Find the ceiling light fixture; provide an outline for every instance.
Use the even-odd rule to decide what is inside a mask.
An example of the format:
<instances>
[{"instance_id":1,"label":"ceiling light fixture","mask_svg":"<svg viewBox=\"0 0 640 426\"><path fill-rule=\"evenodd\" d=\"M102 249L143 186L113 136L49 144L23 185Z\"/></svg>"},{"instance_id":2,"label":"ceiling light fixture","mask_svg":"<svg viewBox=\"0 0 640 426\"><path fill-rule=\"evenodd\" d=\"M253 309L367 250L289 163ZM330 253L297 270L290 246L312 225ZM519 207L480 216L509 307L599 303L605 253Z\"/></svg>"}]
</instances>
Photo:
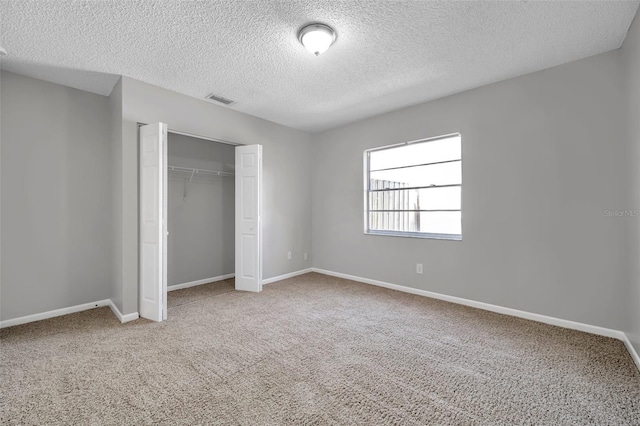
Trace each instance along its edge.
<instances>
[{"instance_id":1,"label":"ceiling light fixture","mask_svg":"<svg viewBox=\"0 0 640 426\"><path fill-rule=\"evenodd\" d=\"M337 36L335 31L327 25L319 23L312 23L301 28L298 34L298 38L302 45L309 51L317 56L326 51L335 41Z\"/></svg>"}]
</instances>

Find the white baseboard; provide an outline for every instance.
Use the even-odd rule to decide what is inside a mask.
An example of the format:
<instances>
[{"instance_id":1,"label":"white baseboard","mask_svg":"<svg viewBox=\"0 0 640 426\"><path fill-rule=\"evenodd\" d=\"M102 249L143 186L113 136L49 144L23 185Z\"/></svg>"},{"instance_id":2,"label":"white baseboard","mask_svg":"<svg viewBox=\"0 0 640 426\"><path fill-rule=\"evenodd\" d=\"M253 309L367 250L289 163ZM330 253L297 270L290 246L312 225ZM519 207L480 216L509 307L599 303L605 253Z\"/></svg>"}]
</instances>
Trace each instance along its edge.
<instances>
[{"instance_id":1,"label":"white baseboard","mask_svg":"<svg viewBox=\"0 0 640 426\"><path fill-rule=\"evenodd\" d=\"M626 347L632 358L639 370L640 370L640 356L639 356L627 335L625 333L623 341Z\"/></svg>"},{"instance_id":2,"label":"white baseboard","mask_svg":"<svg viewBox=\"0 0 640 426\"><path fill-rule=\"evenodd\" d=\"M112 302L108 299L98 301L54 310L25 316L7 320L0 321L0 328L10 327L13 326L42 320L79 312L100 307L108 306Z\"/></svg>"},{"instance_id":3,"label":"white baseboard","mask_svg":"<svg viewBox=\"0 0 640 426\"><path fill-rule=\"evenodd\" d=\"M132 313L124 315L123 315L112 300L109 300L109 306L114 314L119 320L122 323L130 322L139 318L139 313L137 312Z\"/></svg>"},{"instance_id":4,"label":"white baseboard","mask_svg":"<svg viewBox=\"0 0 640 426\"><path fill-rule=\"evenodd\" d=\"M306 269L300 270L285 274L266 279L263 280L262 283L264 285L273 283L279 281L297 276L311 272L313 272L313 268L308 268Z\"/></svg>"},{"instance_id":5,"label":"white baseboard","mask_svg":"<svg viewBox=\"0 0 640 426\"><path fill-rule=\"evenodd\" d=\"M232 278L236 275L233 273L231 274L223 275L215 277L203 279L185 283L173 285L167 287L167 291L171 291L178 290L191 287L210 283Z\"/></svg>"},{"instance_id":6,"label":"white baseboard","mask_svg":"<svg viewBox=\"0 0 640 426\"><path fill-rule=\"evenodd\" d=\"M476 308L489 311L535 321L566 328L617 339L624 342L628 340L624 332L592 325L562 319L500 306L458 297L428 291L389 283L381 281L355 276L316 268L312 268L313 272L378 286L413 294L419 295ZM631 346L629 342L626 347Z\"/></svg>"}]
</instances>

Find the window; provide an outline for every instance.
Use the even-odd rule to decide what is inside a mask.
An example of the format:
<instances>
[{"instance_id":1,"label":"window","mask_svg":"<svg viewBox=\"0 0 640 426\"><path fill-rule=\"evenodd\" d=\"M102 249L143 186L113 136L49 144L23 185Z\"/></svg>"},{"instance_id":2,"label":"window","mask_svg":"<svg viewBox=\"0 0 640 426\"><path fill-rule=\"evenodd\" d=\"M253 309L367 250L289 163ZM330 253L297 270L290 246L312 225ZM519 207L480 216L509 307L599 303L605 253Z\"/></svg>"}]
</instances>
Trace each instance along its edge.
<instances>
[{"instance_id":1,"label":"window","mask_svg":"<svg viewBox=\"0 0 640 426\"><path fill-rule=\"evenodd\" d=\"M454 134L367 150L364 154L365 168L365 233L370 234L460 240L462 236L461 223L461 193L462 177L461 134Z\"/></svg>"}]
</instances>

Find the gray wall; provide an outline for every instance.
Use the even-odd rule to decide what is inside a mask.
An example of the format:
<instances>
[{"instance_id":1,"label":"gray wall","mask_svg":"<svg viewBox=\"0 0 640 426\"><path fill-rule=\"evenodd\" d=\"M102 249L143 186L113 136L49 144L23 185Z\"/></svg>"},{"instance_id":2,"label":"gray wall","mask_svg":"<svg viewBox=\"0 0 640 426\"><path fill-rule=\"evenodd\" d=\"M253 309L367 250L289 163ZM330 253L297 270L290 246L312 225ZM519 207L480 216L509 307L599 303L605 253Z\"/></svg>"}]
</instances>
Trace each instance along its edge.
<instances>
[{"instance_id":1,"label":"gray wall","mask_svg":"<svg viewBox=\"0 0 640 426\"><path fill-rule=\"evenodd\" d=\"M624 62L626 88L628 96L628 140L630 144L630 152L628 156L630 170L629 181L631 185L628 202L626 208L633 211L640 209L640 18L637 14L620 52ZM628 234L631 239L627 255L631 260L632 271L631 269L630 290L628 300L628 309L629 315L627 328L625 330L636 350L640 355L640 221L640 217L631 217L622 218L629 224Z\"/></svg>"},{"instance_id":2,"label":"gray wall","mask_svg":"<svg viewBox=\"0 0 640 426\"><path fill-rule=\"evenodd\" d=\"M4 320L95 301L111 297L111 231L109 147L110 137L110 111L109 98L3 71L1 75L2 92L1 203L2 252L1 267L1 312Z\"/></svg>"},{"instance_id":3,"label":"gray wall","mask_svg":"<svg viewBox=\"0 0 640 426\"><path fill-rule=\"evenodd\" d=\"M185 198L185 182L190 180L184 173L176 174L170 172L168 182L168 286L235 273L234 249L235 245L235 181L233 177L217 177L202 179L197 176L187 185L187 194ZM170 133L168 139L168 165L173 166L230 172L235 172L235 146Z\"/></svg>"},{"instance_id":4,"label":"gray wall","mask_svg":"<svg viewBox=\"0 0 640 426\"><path fill-rule=\"evenodd\" d=\"M2 318L2 260L2 243L1 245L2 237L2 199L1 195L2 191L2 175L1 171L2 161L2 116L2 89L3 80L0 73L0 321ZM0 67L2 64L2 59L0 56Z\"/></svg>"},{"instance_id":5,"label":"gray wall","mask_svg":"<svg viewBox=\"0 0 640 426\"><path fill-rule=\"evenodd\" d=\"M122 244L123 268L123 313L127 314L138 311L138 175L137 122L151 123L160 121L168 124L170 129L245 144L263 144L263 278L268 278L310 267L311 259L303 261L303 253L311 250L311 177L309 172L311 165L310 138L308 134L212 104L212 103L176 93L123 76L123 141L122 145L123 187L122 201L123 205ZM287 251L293 251L293 260L287 260Z\"/></svg>"},{"instance_id":6,"label":"gray wall","mask_svg":"<svg viewBox=\"0 0 640 426\"><path fill-rule=\"evenodd\" d=\"M622 71L615 51L387 114L312 136L313 251L315 267L620 330L627 324L622 304L627 291L629 262L625 247L627 242L624 221L605 216L604 211L624 208L628 204L629 184L625 170L628 150L624 142L625 108L621 83ZM462 133L463 157L463 242L364 235L362 158L364 149L455 132ZM415 264L424 263L424 275L415 274Z\"/></svg>"}]
</instances>

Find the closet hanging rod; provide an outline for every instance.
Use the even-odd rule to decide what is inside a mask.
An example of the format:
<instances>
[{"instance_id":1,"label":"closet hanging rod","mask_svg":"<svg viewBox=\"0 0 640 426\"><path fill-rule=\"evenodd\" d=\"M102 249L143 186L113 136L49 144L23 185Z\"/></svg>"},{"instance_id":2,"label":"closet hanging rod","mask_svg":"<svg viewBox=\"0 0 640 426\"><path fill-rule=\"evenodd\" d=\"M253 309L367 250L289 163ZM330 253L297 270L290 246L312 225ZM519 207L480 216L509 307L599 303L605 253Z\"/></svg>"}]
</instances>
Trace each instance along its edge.
<instances>
[{"instance_id":1,"label":"closet hanging rod","mask_svg":"<svg viewBox=\"0 0 640 426\"><path fill-rule=\"evenodd\" d=\"M213 176L230 177L234 176L234 173L230 172L219 171L202 169L190 168L174 166L168 166L169 171L172 172L182 173L186 173L190 174L192 179L195 176Z\"/></svg>"}]
</instances>

